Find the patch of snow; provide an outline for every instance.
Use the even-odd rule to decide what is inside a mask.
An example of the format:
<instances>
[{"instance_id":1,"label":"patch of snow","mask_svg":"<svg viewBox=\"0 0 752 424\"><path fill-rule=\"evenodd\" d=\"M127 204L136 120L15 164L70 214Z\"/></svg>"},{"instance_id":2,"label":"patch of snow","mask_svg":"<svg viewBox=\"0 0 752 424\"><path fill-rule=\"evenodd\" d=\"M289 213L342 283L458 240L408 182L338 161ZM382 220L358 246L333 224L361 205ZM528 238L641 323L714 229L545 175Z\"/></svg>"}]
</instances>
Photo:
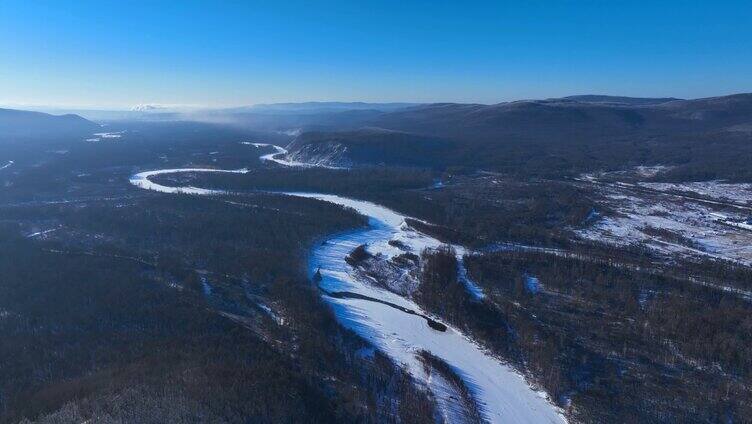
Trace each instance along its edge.
<instances>
[{"instance_id":1,"label":"patch of snow","mask_svg":"<svg viewBox=\"0 0 752 424\"><path fill-rule=\"evenodd\" d=\"M722 221L724 224L736 227L750 231L752 231L752 224L749 223L749 220L744 222L739 222L727 220L726 221Z\"/></svg>"},{"instance_id":2,"label":"patch of snow","mask_svg":"<svg viewBox=\"0 0 752 424\"><path fill-rule=\"evenodd\" d=\"M212 294L212 287L208 280L204 275L200 278L202 286L202 290L205 296L211 296Z\"/></svg>"},{"instance_id":3,"label":"patch of snow","mask_svg":"<svg viewBox=\"0 0 752 424\"><path fill-rule=\"evenodd\" d=\"M694 182L682 183L638 183L638 185L644 187L663 192L689 192L708 197L717 200L734 202L744 204L752 203L752 184L746 183L727 183L715 180L715 181Z\"/></svg>"},{"instance_id":4,"label":"patch of snow","mask_svg":"<svg viewBox=\"0 0 752 424\"><path fill-rule=\"evenodd\" d=\"M179 284L173 281L171 281L167 283L168 287L169 287L176 290L181 291L183 290L183 287Z\"/></svg>"},{"instance_id":5,"label":"patch of snow","mask_svg":"<svg viewBox=\"0 0 752 424\"><path fill-rule=\"evenodd\" d=\"M595 209L597 208L592 208L589 212L585 219L585 222L594 221L592 220L596 220L602 215Z\"/></svg>"},{"instance_id":6,"label":"patch of snow","mask_svg":"<svg viewBox=\"0 0 752 424\"><path fill-rule=\"evenodd\" d=\"M477 300L481 300L485 298L485 295L479 285L469 277L464 261L464 255L458 255L458 278L465 286L467 291Z\"/></svg>"},{"instance_id":7,"label":"patch of snow","mask_svg":"<svg viewBox=\"0 0 752 424\"><path fill-rule=\"evenodd\" d=\"M562 249L547 247L533 246L516 243L502 242L496 242L480 250L483 252L490 253L498 252L521 251L526 251L546 253L561 256L566 255L566 251Z\"/></svg>"},{"instance_id":8,"label":"patch of snow","mask_svg":"<svg viewBox=\"0 0 752 424\"><path fill-rule=\"evenodd\" d=\"M671 170L674 166L660 165L656 165L652 166L636 166L632 168L615 171L601 171L581 174L577 179L584 181L596 181L605 177L613 178L616 177L628 177L651 178L661 173Z\"/></svg>"},{"instance_id":9,"label":"patch of snow","mask_svg":"<svg viewBox=\"0 0 752 424\"><path fill-rule=\"evenodd\" d=\"M639 166L635 167L635 171L639 176L649 178L653 177L657 175L670 169L671 167L663 165L657 165L655 166Z\"/></svg>"},{"instance_id":10,"label":"patch of snow","mask_svg":"<svg viewBox=\"0 0 752 424\"><path fill-rule=\"evenodd\" d=\"M437 179L430 187L430 189L440 189L446 186L445 185L440 179Z\"/></svg>"},{"instance_id":11,"label":"patch of snow","mask_svg":"<svg viewBox=\"0 0 752 424\"><path fill-rule=\"evenodd\" d=\"M263 303L257 301L256 305L261 309L271 318L279 325L284 325L285 322L284 319L277 314L268 306Z\"/></svg>"},{"instance_id":12,"label":"patch of snow","mask_svg":"<svg viewBox=\"0 0 752 424\"><path fill-rule=\"evenodd\" d=\"M726 212L722 214L715 211L716 203L656 192L642 192L639 188L646 185L642 183L638 186L627 184L615 185L606 184L596 186L602 197L601 203L617 213L611 216L604 216L585 229L575 230L581 237L617 245L643 245L653 250L667 255L702 256L733 261L744 264L752 264L752 233L745 223L748 213L742 214L741 206L735 209L740 212ZM657 237L649 232L648 228L656 228L670 231L685 242ZM660 191L678 186L672 184L667 186L662 183L650 183L650 187ZM736 200L743 199L737 195Z\"/></svg>"},{"instance_id":13,"label":"patch of snow","mask_svg":"<svg viewBox=\"0 0 752 424\"><path fill-rule=\"evenodd\" d=\"M643 288L641 288L638 295L638 302L640 306L641 309L645 309L646 306L648 302L650 296L650 292L647 290Z\"/></svg>"},{"instance_id":14,"label":"patch of snow","mask_svg":"<svg viewBox=\"0 0 752 424\"><path fill-rule=\"evenodd\" d=\"M532 294L538 294L542 289L542 285L540 281L537 277L529 275L525 277L525 287L528 292Z\"/></svg>"},{"instance_id":15,"label":"patch of snow","mask_svg":"<svg viewBox=\"0 0 752 424\"><path fill-rule=\"evenodd\" d=\"M114 139L121 138L125 131L119 131L117 132L108 132L94 133L93 135L100 138L101 139Z\"/></svg>"},{"instance_id":16,"label":"patch of snow","mask_svg":"<svg viewBox=\"0 0 752 424\"><path fill-rule=\"evenodd\" d=\"M28 238L33 238L45 235L53 232L58 230L60 228L52 228L54 229L49 229L47 230L34 232L25 236Z\"/></svg>"},{"instance_id":17,"label":"patch of snow","mask_svg":"<svg viewBox=\"0 0 752 424\"><path fill-rule=\"evenodd\" d=\"M8 168L14 164L14 161L10 160L5 164L6 165L0 166L0 170L2 170Z\"/></svg>"}]
</instances>

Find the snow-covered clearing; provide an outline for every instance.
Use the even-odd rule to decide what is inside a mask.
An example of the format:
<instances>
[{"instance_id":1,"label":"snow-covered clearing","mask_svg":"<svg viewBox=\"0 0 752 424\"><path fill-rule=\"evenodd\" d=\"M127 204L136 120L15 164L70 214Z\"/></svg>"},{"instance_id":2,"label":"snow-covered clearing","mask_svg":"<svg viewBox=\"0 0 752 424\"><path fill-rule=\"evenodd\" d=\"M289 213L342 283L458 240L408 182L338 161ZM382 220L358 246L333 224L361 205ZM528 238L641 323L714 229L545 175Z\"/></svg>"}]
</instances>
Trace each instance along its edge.
<instances>
[{"instance_id":1,"label":"snow-covered clearing","mask_svg":"<svg viewBox=\"0 0 752 424\"><path fill-rule=\"evenodd\" d=\"M119 131L117 132L105 132L97 133L93 134L93 135L103 139L114 139L121 138L125 131Z\"/></svg>"},{"instance_id":2,"label":"snow-covered clearing","mask_svg":"<svg viewBox=\"0 0 752 424\"><path fill-rule=\"evenodd\" d=\"M617 213L594 220L592 225L577 231L584 238L620 245L641 244L663 254L724 259L748 265L752 263L752 232L745 222L750 216L746 208L725 204L723 199L732 197L736 201L746 199L743 185L736 185L732 196L729 185L708 182L680 184L644 183L637 185L625 183L594 184L594 188L602 197L602 206ZM690 197L660 192L666 190L675 190L679 187L692 187L708 196L713 195L718 201L695 200ZM723 207L723 213L716 212ZM641 190L645 187L651 191Z\"/></svg>"},{"instance_id":3,"label":"snow-covered clearing","mask_svg":"<svg viewBox=\"0 0 752 424\"><path fill-rule=\"evenodd\" d=\"M717 200L735 202L743 205L752 204L752 184L746 183L727 183L720 181L705 181L703 182L673 183L662 183L642 182L638 183L640 186L663 192L685 192L694 193L701 196L705 196Z\"/></svg>"},{"instance_id":4,"label":"snow-covered clearing","mask_svg":"<svg viewBox=\"0 0 752 424\"><path fill-rule=\"evenodd\" d=\"M653 177L661 173L671 169L671 167L663 165L658 165L654 166L638 166L634 169L637 174L642 177Z\"/></svg>"},{"instance_id":5,"label":"snow-covered clearing","mask_svg":"<svg viewBox=\"0 0 752 424\"><path fill-rule=\"evenodd\" d=\"M90 142L99 142L103 140L114 141L121 138L126 131L123 131L94 133L90 138L85 139L85 141Z\"/></svg>"},{"instance_id":6,"label":"snow-covered clearing","mask_svg":"<svg viewBox=\"0 0 752 424\"><path fill-rule=\"evenodd\" d=\"M610 180L615 179L629 179L627 180L637 179L652 178L673 168L672 166L661 165L647 166L643 165L621 170L613 171L605 171L582 174L579 178L583 180L596 181L606 179Z\"/></svg>"}]
</instances>

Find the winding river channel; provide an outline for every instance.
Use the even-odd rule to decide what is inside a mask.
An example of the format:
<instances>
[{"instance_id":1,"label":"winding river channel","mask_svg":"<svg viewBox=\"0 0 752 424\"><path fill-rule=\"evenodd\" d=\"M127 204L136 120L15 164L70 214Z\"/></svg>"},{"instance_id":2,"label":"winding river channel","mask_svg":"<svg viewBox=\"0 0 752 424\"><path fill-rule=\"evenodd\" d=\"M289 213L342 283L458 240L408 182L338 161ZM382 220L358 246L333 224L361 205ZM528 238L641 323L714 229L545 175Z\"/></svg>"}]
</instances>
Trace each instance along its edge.
<instances>
[{"instance_id":1,"label":"winding river channel","mask_svg":"<svg viewBox=\"0 0 752 424\"><path fill-rule=\"evenodd\" d=\"M449 326L442 332L427 324L428 313L410 299L371 284L367 278L358 276L344 258L357 246L366 244L370 253L383 255L388 258L404 253L405 249L418 254L425 248L440 247L441 242L410 227L406 222L406 216L374 203L329 194L288 192L280 195L310 198L351 208L368 218L369 223L367 227L336 235L312 247L309 257L308 271L311 278L320 273L319 285L324 299L333 309L340 323L353 330L406 369L417 380L423 383L435 396L440 411L448 423L461 421L464 409L458 404L456 391L439 374L427 373L417 353L424 349L448 364L467 386L484 420L496 423L562 423L566 421L560 410L549 402L544 392L533 389L515 369L496 358L459 331ZM197 168L176 168L142 172L132 176L129 181L139 188L165 193L182 193L196 195L225 195L225 191L191 187L170 187L153 182L149 177L164 174L208 172L247 173L246 169L224 170ZM271 145L278 152L261 158L283 165L291 166L280 157L284 149ZM482 291L467 278L463 278L469 291L477 297L482 297ZM465 250L455 246L460 257ZM461 265L461 277L467 275Z\"/></svg>"}]
</instances>

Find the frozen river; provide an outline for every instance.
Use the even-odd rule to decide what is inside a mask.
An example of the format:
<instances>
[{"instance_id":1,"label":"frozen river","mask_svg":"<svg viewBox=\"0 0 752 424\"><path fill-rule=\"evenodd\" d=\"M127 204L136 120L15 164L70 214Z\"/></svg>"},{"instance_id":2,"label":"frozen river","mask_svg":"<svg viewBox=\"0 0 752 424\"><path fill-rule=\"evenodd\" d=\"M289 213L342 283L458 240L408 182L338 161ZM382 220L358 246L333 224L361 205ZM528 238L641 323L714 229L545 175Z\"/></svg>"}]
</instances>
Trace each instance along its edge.
<instances>
[{"instance_id":1,"label":"frozen river","mask_svg":"<svg viewBox=\"0 0 752 424\"><path fill-rule=\"evenodd\" d=\"M326 302L331 305L340 323L356 332L403 367L434 394L441 412L449 422L456 422L463 414L462 407L458 404L456 390L436 373L428 375L417 354L423 349L448 363L469 389L483 418L490 422L501 423L557 423L566 422L559 409L549 402L544 392L534 390L515 369L491 355L465 335L450 326L443 332L430 327L423 315L429 315L410 299L373 285L362 278L357 278L353 268L345 261L345 257L357 246L367 244L369 253L382 255L387 258L403 253L407 249L419 255L424 248L434 248L441 245L440 241L414 230L405 223L406 217L385 207L369 202L328 194L289 192L281 195L311 198L351 208L369 219L368 227L330 237L326 242L312 247L308 267L311 278L320 269L321 279L318 285L326 292L348 292L357 296L335 297L322 294ZM226 192L193 187L169 187L152 182L149 178L161 174L208 172L245 173L246 169L226 170L192 168L155 170L132 175L130 182L140 188L166 193L184 193L196 195L218 195ZM483 297L481 291L468 280L468 289L478 297ZM399 241L400 249L389 243L390 239Z\"/></svg>"}]
</instances>

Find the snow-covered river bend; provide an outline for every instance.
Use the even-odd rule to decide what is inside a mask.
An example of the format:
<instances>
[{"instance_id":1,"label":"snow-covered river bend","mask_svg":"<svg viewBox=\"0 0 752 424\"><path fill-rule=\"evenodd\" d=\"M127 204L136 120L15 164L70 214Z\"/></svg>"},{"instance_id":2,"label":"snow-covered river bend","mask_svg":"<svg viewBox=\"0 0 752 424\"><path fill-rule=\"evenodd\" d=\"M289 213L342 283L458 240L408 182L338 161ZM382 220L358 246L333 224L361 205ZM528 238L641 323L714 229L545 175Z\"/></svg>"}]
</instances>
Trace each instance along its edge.
<instances>
[{"instance_id":1,"label":"snow-covered river bend","mask_svg":"<svg viewBox=\"0 0 752 424\"><path fill-rule=\"evenodd\" d=\"M281 195L311 198L351 208L370 219L368 227L333 236L325 242L312 247L308 267L311 278L320 268L321 280L318 285L326 292L349 292L357 295L344 297L322 296L331 306L342 325L352 329L398 363L402 364L409 373L428 387L436 398L440 410L448 422L459 422L463 411L457 400L457 392L437 373L427 373L417 354L424 349L449 364L469 389L484 420L496 423L558 423L567 422L559 410L547 400L545 393L533 389L518 372L491 355L463 334L450 326L443 332L432 329L421 315L429 315L410 299L371 284L365 278L356 278L356 273L344 258L357 246L367 244L370 253L391 257L403 253L405 248L419 255L424 248L434 248L442 245L438 240L414 230L405 223L406 216L374 203L328 194L294 192ZM187 193L197 195L217 195L225 192L194 187L170 187L151 182L150 177L163 174L202 172L220 172L245 173L245 169L233 170L191 169L166 169L143 172L132 176L130 182L140 188L166 193ZM479 290L468 281L469 289L479 295ZM405 312L399 308L415 311L418 315ZM364 297L381 300L376 303ZM390 239L402 242L389 244Z\"/></svg>"}]
</instances>

